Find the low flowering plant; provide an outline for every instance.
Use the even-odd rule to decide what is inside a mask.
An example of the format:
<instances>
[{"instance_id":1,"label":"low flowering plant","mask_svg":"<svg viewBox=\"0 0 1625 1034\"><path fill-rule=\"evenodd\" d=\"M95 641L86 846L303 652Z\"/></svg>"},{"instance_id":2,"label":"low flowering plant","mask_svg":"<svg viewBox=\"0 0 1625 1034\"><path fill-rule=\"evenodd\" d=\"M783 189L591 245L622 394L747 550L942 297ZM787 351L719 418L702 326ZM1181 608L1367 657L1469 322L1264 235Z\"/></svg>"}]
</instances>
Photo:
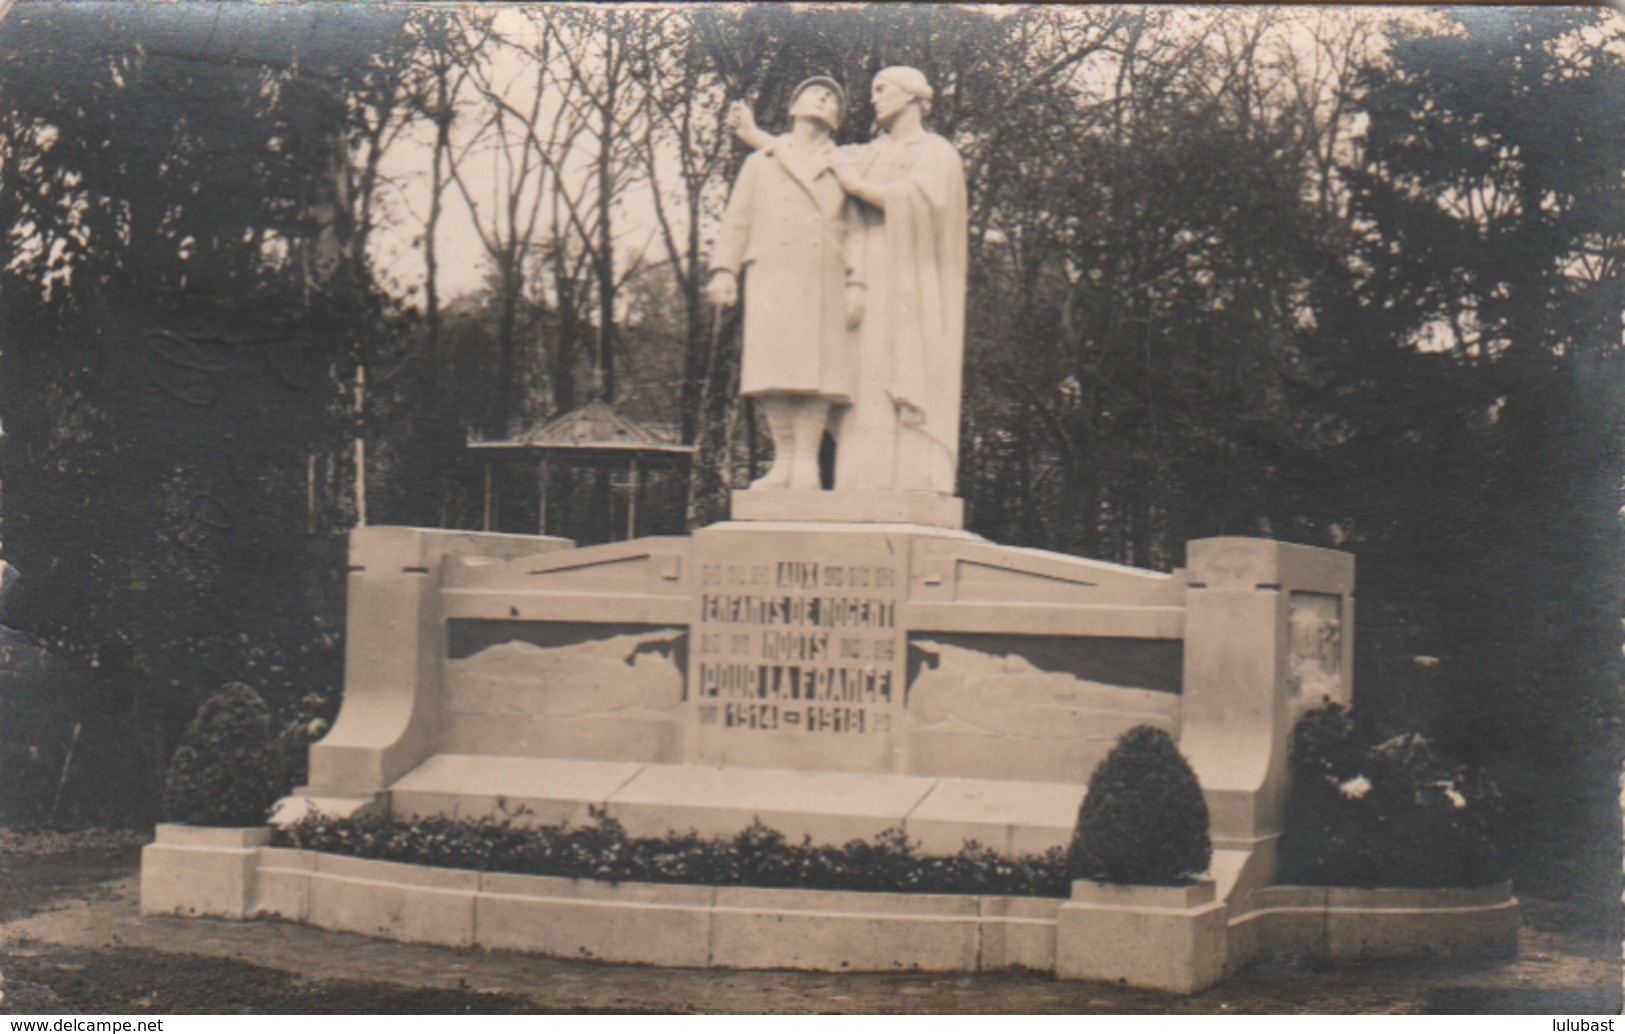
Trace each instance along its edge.
<instances>
[{"instance_id":1,"label":"low flowering plant","mask_svg":"<svg viewBox=\"0 0 1625 1034\"><path fill-rule=\"evenodd\" d=\"M1427 738L1411 732L1374 744L1360 741L1346 707L1331 703L1305 714L1293 731L1290 753L1294 781L1280 847L1280 882L1314 885L1361 887L1460 887L1489 885L1507 878L1507 865L1493 838L1503 820L1502 796L1484 771L1443 756Z\"/></svg>"},{"instance_id":2,"label":"low flowering plant","mask_svg":"<svg viewBox=\"0 0 1625 1034\"><path fill-rule=\"evenodd\" d=\"M586 825L529 825L523 810L489 818L367 816L345 819L313 815L275 832L277 846L429 866L619 882L669 883L884 892L1066 897L1069 890L1064 849L1007 859L971 840L954 856L926 856L901 828L884 831L871 840L853 840L844 845L814 845L808 837L797 843L758 821L732 837L704 837L692 831L670 833L661 837L631 837L617 820L600 809L592 809Z\"/></svg>"}]
</instances>

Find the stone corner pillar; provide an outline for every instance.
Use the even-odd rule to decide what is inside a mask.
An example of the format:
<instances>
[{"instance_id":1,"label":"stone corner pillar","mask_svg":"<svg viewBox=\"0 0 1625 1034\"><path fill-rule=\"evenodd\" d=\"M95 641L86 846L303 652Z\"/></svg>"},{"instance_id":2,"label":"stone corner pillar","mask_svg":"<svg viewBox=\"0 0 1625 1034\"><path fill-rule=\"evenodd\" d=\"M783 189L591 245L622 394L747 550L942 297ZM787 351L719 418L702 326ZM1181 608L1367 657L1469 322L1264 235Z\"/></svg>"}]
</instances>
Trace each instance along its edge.
<instances>
[{"instance_id":1,"label":"stone corner pillar","mask_svg":"<svg viewBox=\"0 0 1625 1034\"><path fill-rule=\"evenodd\" d=\"M1188 543L1181 749L1190 760L1203 787L1212 818L1211 831L1215 848L1261 853L1265 871L1257 873L1247 882L1269 882L1289 783L1288 742L1299 715L1329 699L1348 704L1352 695L1354 556L1338 551L1253 538L1221 537Z\"/></svg>"},{"instance_id":2,"label":"stone corner pillar","mask_svg":"<svg viewBox=\"0 0 1625 1034\"><path fill-rule=\"evenodd\" d=\"M504 560L571 547L566 539L385 526L358 527L350 533L343 698L339 716L328 736L311 747L309 785L296 791L296 796L352 798L377 796L433 752L446 639L439 595L443 562L464 555Z\"/></svg>"}]
</instances>

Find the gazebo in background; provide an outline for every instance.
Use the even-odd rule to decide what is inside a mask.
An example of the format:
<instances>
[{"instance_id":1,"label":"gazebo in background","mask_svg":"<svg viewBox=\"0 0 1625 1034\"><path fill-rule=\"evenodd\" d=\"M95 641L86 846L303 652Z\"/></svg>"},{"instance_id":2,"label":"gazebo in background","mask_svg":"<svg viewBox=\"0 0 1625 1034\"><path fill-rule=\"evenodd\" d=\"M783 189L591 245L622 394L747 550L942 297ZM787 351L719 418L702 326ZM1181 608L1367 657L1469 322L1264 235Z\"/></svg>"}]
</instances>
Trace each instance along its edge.
<instances>
[{"instance_id":1,"label":"gazebo in background","mask_svg":"<svg viewBox=\"0 0 1625 1034\"><path fill-rule=\"evenodd\" d=\"M502 503L497 497L495 470L498 463L516 467L514 480L523 482L525 471L535 471L536 529L538 534L548 534L550 488L558 476L571 485L578 471L596 471L601 488L596 503L603 511L603 520L610 522L615 508L613 479L620 473L626 498L624 529L626 539L638 537L640 499L648 482L675 473L685 476L695 447L674 443L651 428L616 412L606 401L596 400L507 440L469 441L467 447L483 454L484 470L483 527L484 531L514 531L519 529L497 527ZM614 540L618 520L608 526L609 540Z\"/></svg>"}]
</instances>

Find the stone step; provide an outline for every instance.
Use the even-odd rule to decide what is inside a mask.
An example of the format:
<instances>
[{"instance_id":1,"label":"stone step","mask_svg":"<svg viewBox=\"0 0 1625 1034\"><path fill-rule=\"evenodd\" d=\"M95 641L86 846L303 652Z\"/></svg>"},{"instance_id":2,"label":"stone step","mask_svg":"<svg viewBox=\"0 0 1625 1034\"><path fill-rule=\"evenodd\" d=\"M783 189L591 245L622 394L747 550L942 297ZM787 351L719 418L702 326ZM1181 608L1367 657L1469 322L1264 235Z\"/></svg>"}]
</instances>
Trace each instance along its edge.
<instances>
[{"instance_id":1,"label":"stone step","mask_svg":"<svg viewBox=\"0 0 1625 1034\"><path fill-rule=\"evenodd\" d=\"M1069 843L1085 785L895 775L471 755L433 755L390 787L391 810L402 816L449 815L468 818L509 814L526 824L588 823L590 806L604 809L636 837L691 830L709 836L732 836L758 819L796 843L808 835L818 844L842 844L900 826L928 854L954 854L970 839L1008 855L1037 853Z\"/></svg>"}]
</instances>

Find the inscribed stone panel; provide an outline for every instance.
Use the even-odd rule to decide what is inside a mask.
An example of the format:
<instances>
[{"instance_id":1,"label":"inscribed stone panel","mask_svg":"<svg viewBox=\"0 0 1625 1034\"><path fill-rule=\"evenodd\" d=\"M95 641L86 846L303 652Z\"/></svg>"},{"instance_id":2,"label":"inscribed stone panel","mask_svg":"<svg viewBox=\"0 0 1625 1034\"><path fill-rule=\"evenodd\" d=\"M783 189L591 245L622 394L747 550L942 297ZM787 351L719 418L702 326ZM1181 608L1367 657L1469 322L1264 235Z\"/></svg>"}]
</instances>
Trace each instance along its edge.
<instances>
[{"instance_id":1,"label":"inscribed stone panel","mask_svg":"<svg viewBox=\"0 0 1625 1034\"><path fill-rule=\"evenodd\" d=\"M893 738L901 708L906 650L897 618L907 575L903 551L891 549L882 536L777 535L769 537L716 535L696 545L699 580L692 631L690 700L700 761L770 767L888 770L894 761Z\"/></svg>"}]
</instances>

